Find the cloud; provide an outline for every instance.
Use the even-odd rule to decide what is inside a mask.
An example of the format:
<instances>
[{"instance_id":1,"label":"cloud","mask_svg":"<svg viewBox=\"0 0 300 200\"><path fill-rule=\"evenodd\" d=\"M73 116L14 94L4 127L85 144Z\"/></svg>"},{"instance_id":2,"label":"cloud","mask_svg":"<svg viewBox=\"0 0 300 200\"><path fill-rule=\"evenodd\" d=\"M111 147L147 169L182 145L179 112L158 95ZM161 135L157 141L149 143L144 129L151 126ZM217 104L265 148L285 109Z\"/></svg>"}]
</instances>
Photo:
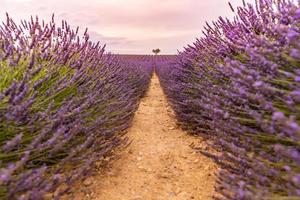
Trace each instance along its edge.
<instances>
[{"instance_id":1,"label":"cloud","mask_svg":"<svg viewBox=\"0 0 300 200\"><path fill-rule=\"evenodd\" d=\"M11 0L11 2L19 2L17 3L24 2L28 2L32 0Z\"/></svg>"},{"instance_id":2,"label":"cloud","mask_svg":"<svg viewBox=\"0 0 300 200\"><path fill-rule=\"evenodd\" d=\"M124 45L129 43L129 39L128 41L127 38L123 37L115 37L105 36L94 31L90 31L89 33L88 31L91 40L96 41L94 42L100 41L100 43L110 45L117 45L124 44Z\"/></svg>"},{"instance_id":3,"label":"cloud","mask_svg":"<svg viewBox=\"0 0 300 200\"><path fill-rule=\"evenodd\" d=\"M31 15L38 15L47 21L50 20L52 13L54 13L58 22L63 19L68 21L73 27L79 26L83 30L88 26L90 35L93 40L98 40L102 43L107 43L109 49L115 52L125 52L146 53L155 46L162 49L165 49L165 53L175 53L180 49L187 44L192 42L197 37L201 37L201 31L206 21L216 20L220 15L225 16L232 17L233 15L228 6L227 1L215 0L117 0L22 0L0 0L1 9L0 12L0 19L4 19L6 10L17 22L21 19L29 19ZM234 6L241 5L242 0L230 0ZM256 0L246 0L253 3Z\"/></svg>"}]
</instances>

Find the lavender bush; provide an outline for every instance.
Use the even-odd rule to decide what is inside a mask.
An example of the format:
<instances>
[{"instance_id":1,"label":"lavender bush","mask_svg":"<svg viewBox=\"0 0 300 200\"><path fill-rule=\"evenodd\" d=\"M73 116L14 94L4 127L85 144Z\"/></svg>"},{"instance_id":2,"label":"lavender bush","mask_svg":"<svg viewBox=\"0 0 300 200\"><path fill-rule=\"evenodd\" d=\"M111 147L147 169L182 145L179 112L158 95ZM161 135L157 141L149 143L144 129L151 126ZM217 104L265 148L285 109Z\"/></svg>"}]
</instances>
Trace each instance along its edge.
<instances>
[{"instance_id":1,"label":"lavender bush","mask_svg":"<svg viewBox=\"0 0 300 200\"><path fill-rule=\"evenodd\" d=\"M204 36L188 47L177 57L176 62L162 63L156 69L163 87L176 113L179 120L186 129L210 139L212 146L219 151L216 155L203 151L204 154L213 158L219 163L222 169L219 175L217 190L222 194L215 199L269 199L300 198L300 73L300 1L282 0L258 0L255 5L247 4L236 9L230 7L236 14L234 21L222 17L205 27Z\"/></svg>"},{"instance_id":2,"label":"lavender bush","mask_svg":"<svg viewBox=\"0 0 300 200\"><path fill-rule=\"evenodd\" d=\"M7 14L7 19L0 27L0 186L0 199L42 199L45 194L53 192L63 183L69 185L80 178L84 178L93 167L96 160L110 152L114 147L126 141L122 134L129 125L140 99L148 85L152 71L152 65L142 66L138 63L130 63L130 65L114 56L106 53L104 47L90 41L86 30L82 38L78 34L78 29L72 30L67 22L63 21L61 26L56 25L53 18L48 24L36 17L28 21L23 21L18 26ZM65 190L55 192L55 198L59 197Z\"/></svg>"}]
</instances>

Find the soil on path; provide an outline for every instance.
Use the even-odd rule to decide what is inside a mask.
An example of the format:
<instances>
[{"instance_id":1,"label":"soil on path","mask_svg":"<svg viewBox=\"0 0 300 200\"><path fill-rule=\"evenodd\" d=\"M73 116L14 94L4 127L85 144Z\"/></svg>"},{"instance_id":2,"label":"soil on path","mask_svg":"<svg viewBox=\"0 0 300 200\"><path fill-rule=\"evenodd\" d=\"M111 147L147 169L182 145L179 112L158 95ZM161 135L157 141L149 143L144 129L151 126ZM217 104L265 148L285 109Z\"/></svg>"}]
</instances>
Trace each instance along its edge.
<instances>
[{"instance_id":1,"label":"soil on path","mask_svg":"<svg viewBox=\"0 0 300 200\"><path fill-rule=\"evenodd\" d=\"M205 144L200 138L189 135L177 126L175 118L164 94L159 84L158 78L155 74L151 81L150 88L141 102L138 111L136 112L132 126L128 131L127 135L132 142L128 148L120 152L120 158L112 163L111 167L100 174L83 181L82 186L72 195L72 199L111 200L187 200L191 199L198 200L207 200L212 199L216 177L217 165L210 159L198 153L190 147L191 144L205 148Z\"/></svg>"}]
</instances>

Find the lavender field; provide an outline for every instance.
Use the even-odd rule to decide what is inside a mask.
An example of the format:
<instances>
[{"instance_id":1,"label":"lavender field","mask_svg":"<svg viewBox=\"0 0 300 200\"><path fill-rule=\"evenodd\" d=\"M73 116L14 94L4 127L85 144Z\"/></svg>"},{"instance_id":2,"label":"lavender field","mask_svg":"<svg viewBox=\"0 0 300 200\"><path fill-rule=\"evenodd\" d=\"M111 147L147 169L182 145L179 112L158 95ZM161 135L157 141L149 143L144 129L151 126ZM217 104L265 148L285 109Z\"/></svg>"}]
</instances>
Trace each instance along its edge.
<instances>
[{"instance_id":1,"label":"lavender field","mask_svg":"<svg viewBox=\"0 0 300 200\"><path fill-rule=\"evenodd\" d=\"M55 13L50 20L34 16L29 20L15 21L8 13L0 26L0 199L34 200L45 199L136 199L157 199L186 200L190 199L267 200L300 199L300 1L288 0L258 0L254 2L241 1L241 5L236 7L229 3L228 8L235 16L231 18L222 16L206 24L195 41L176 54L165 55L153 49L153 55L110 52L102 41L95 41L87 29L77 28L65 21L56 20Z\"/></svg>"}]
</instances>

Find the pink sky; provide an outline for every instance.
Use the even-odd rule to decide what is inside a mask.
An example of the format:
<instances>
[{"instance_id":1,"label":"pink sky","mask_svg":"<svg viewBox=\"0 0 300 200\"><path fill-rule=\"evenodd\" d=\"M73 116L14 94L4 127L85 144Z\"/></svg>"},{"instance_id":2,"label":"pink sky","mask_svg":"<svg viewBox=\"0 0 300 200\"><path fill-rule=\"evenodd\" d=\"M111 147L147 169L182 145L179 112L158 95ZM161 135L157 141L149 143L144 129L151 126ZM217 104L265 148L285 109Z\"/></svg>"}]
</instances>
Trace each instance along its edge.
<instances>
[{"instance_id":1,"label":"pink sky","mask_svg":"<svg viewBox=\"0 0 300 200\"><path fill-rule=\"evenodd\" d=\"M164 54L174 54L188 44L193 42L196 37L201 37L201 31L206 21L210 22L220 16L233 17L226 0L0 0L0 20L2 21L7 11L17 22L21 19L29 19L30 15L34 15L38 14L43 19L50 20L52 13L55 13L57 22L63 19L67 20L69 24L76 26L80 26L82 30L88 27L91 38L96 41L100 40L102 44L107 43L107 50L117 53L140 54L150 54L153 48L160 48ZM235 6L242 4L242 0L231 0L230 2ZM247 0L247 2L254 2L254 0Z\"/></svg>"}]
</instances>

